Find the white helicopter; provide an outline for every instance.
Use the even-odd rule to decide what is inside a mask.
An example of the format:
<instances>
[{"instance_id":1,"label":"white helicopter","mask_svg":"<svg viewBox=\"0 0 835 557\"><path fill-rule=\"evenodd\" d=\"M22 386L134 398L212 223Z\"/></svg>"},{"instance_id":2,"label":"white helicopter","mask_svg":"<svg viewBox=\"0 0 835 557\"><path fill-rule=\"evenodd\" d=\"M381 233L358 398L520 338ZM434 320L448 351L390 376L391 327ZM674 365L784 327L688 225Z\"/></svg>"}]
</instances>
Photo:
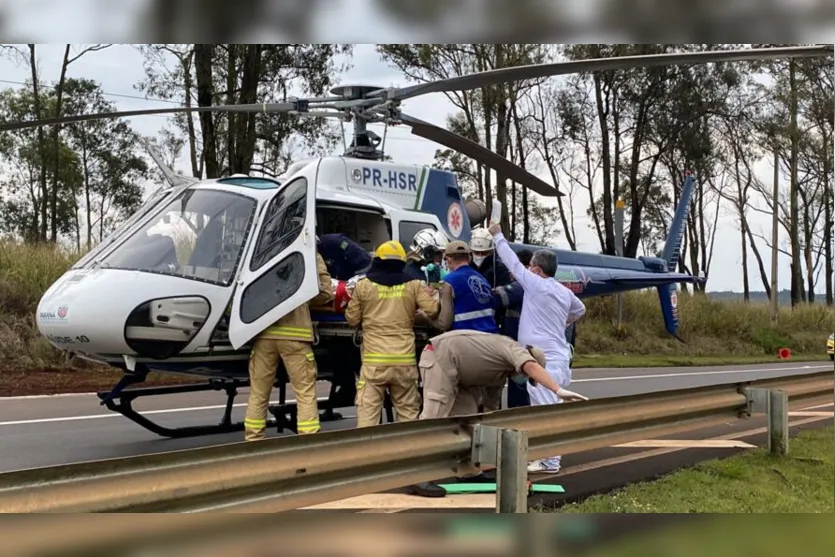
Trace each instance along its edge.
<instances>
[{"instance_id":1,"label":"white helicopter","mask_svg":"<svg viewBox=\"0 0 835 557\"><path fill-rule=\"evenodd\" d=\"M286 103L139 110L83 115L24 122L0 123L0 131L104 118L184 112L261 112L337 118L354 121L354 142L343 155L295 162L278 180L240 175L202 180L177 175L152 152L171 185L154 193L135 214L74 265L44 293L37 310L37 327L54 346L82 358L120 368L126 373L110 392L98 393L103 404L162 437L180 437L241 430L243 426L230 420L237 389L248 384L249 342L261 331L318 293L315 254L317 233L343 232L370 251L385 240L396 239L408 247L416 231L433 227L452 239L469 240L471 226L487 217L483 203L463 201L454 173L431 168L382 161L378 137L365 126L370 122L410 126L412 133L458 151L511 180L545 196L561 195L555 188L498 155L454 133L402 113L400 102L423 94L480 88L507 82L566 74L664 65L800 57L833 56L833 46L829 45L621 57L505 68L401 88L342 86L332 90L333 97L295 99ZM353 406L355 373L360 367L357 335L337 311L314 314L317 336L314 350L321 379L331 381L331 395L319 404L328 418L339 419L334 409ZM173 429L158 425L134 410L131 404L137 397L204 390L224 390L229 400L219 425ZM143 382L150 371L208 377L208 384L124 389ZM272 408L275 427L294 430L294 405L286 403L286 374L278 373L279 405ZM688 275L676 275L675 282L699 280ZM418 331L418 344L425 342L428 331Z\"/></svg>"}]
</instances>

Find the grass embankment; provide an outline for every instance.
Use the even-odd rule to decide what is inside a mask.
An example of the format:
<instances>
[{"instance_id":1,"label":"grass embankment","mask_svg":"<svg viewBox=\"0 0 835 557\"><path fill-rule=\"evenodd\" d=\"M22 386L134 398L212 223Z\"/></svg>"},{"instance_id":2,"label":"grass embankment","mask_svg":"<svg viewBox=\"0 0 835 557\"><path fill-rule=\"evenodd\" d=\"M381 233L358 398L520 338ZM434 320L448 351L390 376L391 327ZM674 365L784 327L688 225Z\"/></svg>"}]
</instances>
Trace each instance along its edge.
<instances>
[{"instance_id":1,"label":"grass embankment","mask_svg":"<svg viewBox=\"0 0 835 557\"><path fill-rule=\"evenodd\" d=\"M825 339L833 330L833 310L819 304L782 309L778 327L772 329L767 306L715 301L705 297L681 295L679 299L680 335L688 342L684 346L665 333L657 296L653 290L624 295L624 325L618 329L614 322L616 298L587 300L587 314L578 327L575 367L650 367L674 365L732 365L775 361L779 347L790 347L796 360L827 360L824 350ZM34 313L42 293L79 258L78 254L58 251L45 246L26 246L0 241L0 392L0 396L27 394L34 390L49 392L84 391L109 386L117 375L78 360L71 360L53 348L38 334L34 324ZM178 377L159 377L156 382L182 382Z\"/></svg>"},{"instance_id":2,"label":"grass embankment","mask_svg":"<svg viewBox=\"0 0 835 557\"><path fill-rule=\"evenodd\" d=\"M765 449L759 448L733 457L705 462L671 474L653 482L637 483L605 495L596 495L582 502L568 505L555 511L565 513L832 513L835 509L835 488L833 426L801 432L791 440L789 455L782 457L769 455ZM708 554L701 550L700 555Z\"/></svg>"}]
</instances>

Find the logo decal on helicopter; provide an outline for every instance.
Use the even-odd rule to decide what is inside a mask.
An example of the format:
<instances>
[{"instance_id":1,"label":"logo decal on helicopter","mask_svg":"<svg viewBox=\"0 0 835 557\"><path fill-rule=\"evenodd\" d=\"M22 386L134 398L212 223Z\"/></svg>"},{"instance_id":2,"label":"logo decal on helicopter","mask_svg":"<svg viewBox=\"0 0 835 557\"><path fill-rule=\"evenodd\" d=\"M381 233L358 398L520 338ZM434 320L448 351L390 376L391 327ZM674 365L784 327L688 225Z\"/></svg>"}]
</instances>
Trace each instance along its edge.
<instances>
[{"instance_id":1,"label":"logo decal on helicopter","mask_svg":"<svg viewBox=\"0 0 835 557\"><path fill-rule=\"evenodd\" d=\"M463 226L463 216L460 205L459 203L455 202L449 205L447 213L447 225L450 232L456 238L460 236Z\"/></svg>"},{"instance_id":2,"label":"logo decal on helicopter","mask_svg":"<svg viewBox=\"0 0 835 557\"><path fill-rule=\"evenodd\" d=\"M62 322L66 322L66 318L68 314L68 306L59 306L56 311L41 311L39 314L39 319L46 322L57 323Z\"/></svg>"},{"instance_id":3,"label":"logo decal on helicopter","mask_svg":"<svg viewBox=\"0 0 835 557\"><path fill-rule=\"evenodd\" d=\"M585 290L586 286L590 280L588 276L580 269L572 269L565 271L557 271L554 278L570 290L576 295L582 294Z\"/></svg>"},{"instance_id":4,"label":"logo decal on helicopter","mask_svg":"<svg viewBox=\"0 0 835 557\"><path fill-rule=\"evenodd\" d=\"M385 188L404 191L417 192L417 174L410 172L391 170L384 171L378 168L361 167L361 169L354 169L352 173L353 178L358 181L363 185L369 185L379 188Z\"/></svg>"}]
</instances>

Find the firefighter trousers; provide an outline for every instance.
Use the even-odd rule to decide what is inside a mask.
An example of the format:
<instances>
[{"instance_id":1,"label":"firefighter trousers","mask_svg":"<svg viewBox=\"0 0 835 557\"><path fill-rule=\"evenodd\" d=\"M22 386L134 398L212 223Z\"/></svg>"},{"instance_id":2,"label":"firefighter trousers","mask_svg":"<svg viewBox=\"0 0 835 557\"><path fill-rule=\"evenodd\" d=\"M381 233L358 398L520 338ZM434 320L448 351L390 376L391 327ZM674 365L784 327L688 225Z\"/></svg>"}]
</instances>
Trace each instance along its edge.
<instances>
[{"instance_id":1,"label":"firefighter trousers","mask_svg":"<svg viewBox=\"0 0 835 557\"><path fill-rule=\"evenodd\" d=\"M266 427L269 402L277 372L279 359L284 362L289 380L295 394L297 409L297 430L299 434L308 434L318 432L320 427L316 394L317 369L310 343L297 341L260 338L255 341L249 360L250 391L245 420L245 440L252 441L264 439Z\"/></svg>"},{"instance_id":2,"label":"firefighter trousers","mask_svg":"<svg viewBox=\"0 0 835 557\"><path fill-rule=\"evenodd\" d=\"M390 393L398 422L412 421L417 419L420 409L420 396L418 384L419 376L417 366L413 365L403 366L376 366L363 364L357 384L357 392L355 403L357 410L357 427L368 427L380 424L386 391Z\"/></svg>"}]
</instances>

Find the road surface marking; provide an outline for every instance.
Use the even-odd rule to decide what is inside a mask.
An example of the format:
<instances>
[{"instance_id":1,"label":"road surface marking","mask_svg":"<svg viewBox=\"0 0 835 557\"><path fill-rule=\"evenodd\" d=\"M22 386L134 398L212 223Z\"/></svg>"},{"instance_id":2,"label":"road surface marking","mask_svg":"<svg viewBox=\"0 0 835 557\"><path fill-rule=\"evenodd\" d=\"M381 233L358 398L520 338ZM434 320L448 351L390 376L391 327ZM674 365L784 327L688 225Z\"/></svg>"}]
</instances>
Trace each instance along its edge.
<instances>
[{"instance_id":1,"label":"road surface marking","mask_svg":"<svg viewBox=\"0 0 835 557\"><path fill-rule=\"evenodd\" d=\"M827 365L807 365L799 367L773 368L765 368L719 371L707 371L687 373L675 373L644 375L638 375L614 377L578 379L572 379L571 384L582 383L608 381L639 380L646 379L668 378L688 376L700 376L730 374L740 374L758 372L777 372L801 370L816 369L825 369L831 367ZM573 370L574 375L580 370Z\"/></svg>"},{"instance_id":2,"label":"road surface marking","mask_svg":"<svg viewBox=\"0 0 835 557\"><path fill-rule=\"evenodd\" d=\"M684 448L662 448L658 449L591 462L566 468L562 470L558 477L585 472L609 466L631 462L637 460L659 456L685 450ZM758 428L737 433L724 435L712 438L718 440L733 440L760 434L767 432L767 426ZM813 417L795 421L789 423L790 428L822 420L822 417ZM545 479L548 475L536 474L537 479Z\"/></svg>"},{"instance_id":3,"label":"road surface marking","mask_svg":"<svg viewBox=\"0 0 835 557\"><path fill-rule=\"evenodd\" d=\"M824 411L791 411L787 413L790 416L805 416L809 417L813 416L830 417L835 417L835 412L831 411L828 412Z\"/></svg>"},{"instance_id":4,"label":"road surface marking","mask_svg":"<svg viewBox=\"0 0 835 557\"><path fill-rule=\"evenodd\" d=\"M417 508L495 508L496 502L496 494L448 494L442 498L427 498L408 494L390 493L381 493L364 495L302 508L297 510L306 510L355 509L367 512L378 512L382 511L395 512Z\"/></svg>"},{"instance_id":5,"label":"road surface marking","mask_svg":"<svg viewBox=\"0 0 835 557\"><path fill-rule=\"evenodd\" d=\"M458 494L448 495L443 498L427 498L403 494L380 493L360 496L303 508L298 510L322 510L335 509L344 510L355 509L361 513L401 512L414 509L495 508L495 494L474 494L470 495ZM703 440L687 441L667 440L651 440L615 445L619 447L660 446L664 448L592 462L564 469L558 477L569 475L650 457L668 454L691 448L729 448L733 447L744 448L758 448L754 445L738 439L767 432L766 426L737 433L719 436ZM820 416L789 422L789 428L822 420ZM542 474L532 474L537 480L543 480L550 476ZM641 443L656 443L659 445L641 445ZM684 446L674 445L683 442Z\"/></svg>"},{"instance_id":6,"label":"road surface marking","mask_svg":"<svg viewBox=\"0 0 835 557\"><path fill-rule=\"evenodd\" d=\"M683 375L693 376L721 374L734 374L767 371L792 371L814 369L829 369L829 365L816 365L808 364L802 366L773 368L769 367L721 371L706 371L702 372L640 375L614 377L579 379L572 380L573 383L627 380L679 377ZM39 395L0 397L0 401L48 399L68 397L95 397L98 393L90 392L88 393L67 393ZM579 368L572 370L574 374L588 370L599 370L603 369L616 371L620 368ZM690 366L679 366L682 370ZM712 367L710 366L692 366L696 367Z\"/></svg>"},{"instance_id":7,"label":"road surface marking","mask_svg":"<svg viewBox=\"0 0 835 557\"><path fill-rule=\"evenodd\" d=\"M724 371L713 371L686 373L677 373L627 376L598 378L579 379L571 381L573 383L637 380L691 376L750 373L765 371L773 371L777 372L810 369L829 368L825 365L821 366L807 365L802 367L772 368L764 368ZM121 417L121 414L115 413L107 414L97 414L93 415L47 418L0 422L0 426L26 425L67 421L79 421L94 419ZM225 408L226 404L205 406L155 410L142 412L143 415L190 412ZM244 407L247 403L235 403L232 407ZM326 401L327 397L321 397L317 400ZM293 399L287 399L288 404L296 401ZM275 400L270 404L278 404Z\"/></svg>"},{"instance_id":8,"label":"road surface marking","mask_svg":"<svg viewBox=\"0 0 835 557\"><path fill-rule=\"evenodd\" d=\"M669 440L660 439L656 440L645 440L615 445L612 447L623 448L662 448L666 447L687 448L756 448L756 446L739 440L705 439L706 440Z\"/></svg>"},{"instance_id":9,"label":"road surface marking","mask_svg":"<svg viewBox=\"0 0 835 557\"><path fill-rule=\"evenodd\" d=\"M0 422L0 426L26 425L33 424L97 419L121 417L123 416L115 412L111 412L107 414L100 414L81 416L76 416L49 418L43 418L23 420ZM190 407L174 409L164 409L139 412L143 415L148 415L187 412L220 409L226 409L226 404L195 407ZM232 407L245 407L248 403L235 403ZM316 399L321 402L328 400L326 396ZM285 403L295 403L296 399L287 399ZM278 405L279 401L270 401L270 404Z\"/></svg>"}]
</instances>

